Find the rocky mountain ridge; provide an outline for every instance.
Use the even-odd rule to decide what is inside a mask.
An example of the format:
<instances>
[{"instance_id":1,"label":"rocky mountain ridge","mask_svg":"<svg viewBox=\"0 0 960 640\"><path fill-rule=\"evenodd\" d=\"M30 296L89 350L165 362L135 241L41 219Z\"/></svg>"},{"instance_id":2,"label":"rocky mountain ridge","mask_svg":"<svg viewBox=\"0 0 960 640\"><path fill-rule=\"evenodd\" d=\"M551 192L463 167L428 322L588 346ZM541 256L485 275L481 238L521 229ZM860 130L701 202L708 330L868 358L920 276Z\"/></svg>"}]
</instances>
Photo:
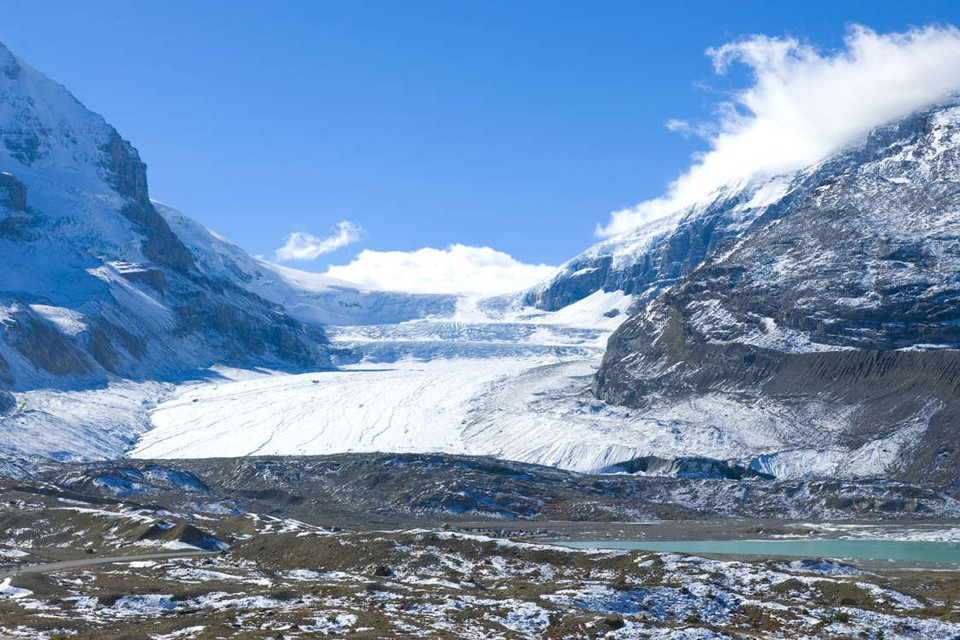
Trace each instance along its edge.
<instances>
[{"instance_id":1,"label":"rocky mountain ridge","mask_svg":"<svg viewBox=\"0 0 960 640\"><path fill-rule=\"evenodd\" d=\"M877 474L958 489L960 461L955 444L960 434L960 250L960 107L953 101L875 130L865 142L787 181L793 186L740 233L728 235L702 262L637 311L612 337L595 382L596 395L605 401L656 412L677 406L721 402L743 423L770 418L788 433L797 450L754 462L760 470L776 473L777 465L806 451L836 447L855 449L885 443L874 452ZM707 223L709 212L682 220L676 233ZM740 222L734 208L727 216L736 224Z\"/></svg>"}]
</instances>

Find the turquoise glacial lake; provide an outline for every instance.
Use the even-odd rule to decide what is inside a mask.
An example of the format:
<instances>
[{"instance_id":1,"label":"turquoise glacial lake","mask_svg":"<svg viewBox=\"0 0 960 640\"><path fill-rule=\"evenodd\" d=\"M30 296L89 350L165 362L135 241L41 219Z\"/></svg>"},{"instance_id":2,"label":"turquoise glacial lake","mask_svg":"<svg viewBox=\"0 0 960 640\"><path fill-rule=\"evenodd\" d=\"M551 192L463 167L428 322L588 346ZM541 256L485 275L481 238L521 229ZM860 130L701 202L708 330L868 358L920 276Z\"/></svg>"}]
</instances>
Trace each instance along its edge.
<instances>
[{"instance_id":1,"label":"turquoise glacial lake","mask_svg":"<svg viewBox=\"0 0 960 640\"><path fill-rule=\"evenodd\" d=\"M619 549L692 554L707 554L806 557L816 558L892 560L952 564L960 564L960 543L919 541L809 539L789 540L723 540L677 541L614 540L594 541L562 542L562 546L585 549Z\"/></svg>"}]
</instances>

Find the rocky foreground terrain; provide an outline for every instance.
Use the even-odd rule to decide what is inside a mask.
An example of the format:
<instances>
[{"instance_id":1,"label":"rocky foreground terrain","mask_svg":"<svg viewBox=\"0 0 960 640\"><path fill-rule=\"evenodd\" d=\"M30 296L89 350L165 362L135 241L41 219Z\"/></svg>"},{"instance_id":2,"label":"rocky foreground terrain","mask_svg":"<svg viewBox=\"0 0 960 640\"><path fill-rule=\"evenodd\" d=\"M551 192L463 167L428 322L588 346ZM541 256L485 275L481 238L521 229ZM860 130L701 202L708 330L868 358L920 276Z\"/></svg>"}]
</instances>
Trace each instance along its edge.
<instances>
[{"instance_id":1,"label":"rocky foreground terrain","mask_svg":"<svg viewBox=\"0 0 960 640\"><path fill-rule=\"evenodd\" d=\"M790 508L744 509L754 518L707 519L694 494L722 495L711 483L742 490L746 481L772 505L799 490L760 479L698 481L680 478L598 477L478 458L358 455L313 458L177 461L47 466L5 479L0 490L0 636L23 638L596 638L955 638L960 636L960 580L955 572L922 566L878 571L831 561L778 559L710 559L638 551L576 550L546 543L558 538L631 536L644 527L654 535L747 536L809 533L811 525L796 522L806 509L799 500ZM960 512L946 496L879 484L844 488L851 499L831 512L836 519L870 521L879 526L892 517L916 527L934 521L942 527ZM656 512L643 494L663 502ZM41 566L69 559L72 565ZM458 480L475 491L458 491Z\"/></svg>"}]
</instances>

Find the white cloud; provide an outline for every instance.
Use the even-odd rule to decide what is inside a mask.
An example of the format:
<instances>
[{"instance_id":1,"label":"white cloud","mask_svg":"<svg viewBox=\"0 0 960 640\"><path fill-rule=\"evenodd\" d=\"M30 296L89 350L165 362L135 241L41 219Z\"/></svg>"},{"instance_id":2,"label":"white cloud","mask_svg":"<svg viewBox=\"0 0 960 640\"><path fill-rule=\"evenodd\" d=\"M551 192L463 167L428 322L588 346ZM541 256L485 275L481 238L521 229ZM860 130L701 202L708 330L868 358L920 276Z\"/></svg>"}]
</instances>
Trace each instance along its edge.
<instances>
[{"instance_id":1,"label":"white cloud","mask_svg":"<svg viewBox=\"0 0 960 640\"><path fill-rule=\"evenodd\" d=\"M670 185L663 196L611 214L609 225L596 229L599 237L615 236L700 201L723 186L739 184L754 177L784 173L807 167L861 138L873 128L937 103L960 90L960 32L953 26L916 28L902 33L879 34L863 26L851 26L840 51L824 52L797 39L753 36L706 51L720 75L736 62L743 63L752 71L752 85L733 95L731 102L719 104L717 121L692 127L674 119L667 127L685 133L693 130L707 139L710 150L694 156L692 165Z\"/></svg>"},{"instance_id":2,"label":"white cloud","mask_svg":"<svg viewBox=\"0 0 960 640\"><path fill-rule=\"evenodd\" d=\"M342 221L338 223L336 232L329 236L321 238L304 232L294 232L287 237L284 245L275 252L276 260L312 260L324 254L348 245L361 239L364 234L360 227L348 221Z\"/></svg>"},{"instance_id":3,"label":"white cloud","mask_svg":"<svg viewBox=\"0 0 960 640\"><path fill-rule=\"evenodd\" d=\"M330 267L326 275L357 283L372 288L423 293L473 293L496 294L522 290L531 286L553 274L555 266L523 264L507 254L488 247L476 247L454 244L446 249L424 248L412 252L364 250L348 265Z\"/></svg>"},{"instance_id":4,"label":"white cloud","mask_svg":"<svg viewBox=\"0 0 960 640\"><path fill-rule=\"evenodd\" d=\"M686 137L695 132L695 128L687 121L678 119L668 119L663 125L670 131L678 133Z\"/></svg>"}]
</instances>

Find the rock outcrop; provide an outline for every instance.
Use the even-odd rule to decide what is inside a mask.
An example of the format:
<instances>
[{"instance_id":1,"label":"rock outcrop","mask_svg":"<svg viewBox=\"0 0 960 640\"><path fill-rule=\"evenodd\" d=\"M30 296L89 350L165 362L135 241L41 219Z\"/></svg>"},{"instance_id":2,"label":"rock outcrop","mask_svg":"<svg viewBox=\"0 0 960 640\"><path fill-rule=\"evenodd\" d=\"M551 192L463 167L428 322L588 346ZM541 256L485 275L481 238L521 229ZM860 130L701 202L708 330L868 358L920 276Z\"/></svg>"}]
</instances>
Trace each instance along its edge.
<instances>
[{"instance_id":1,"label":"rock outcrop","mask_svg":"<svg viewBox=\"0 0 960 640\"><path fill-rule=\"evenodd\" d=\"M24 212L26 208L26 197L27 193L26 186L10 173L0 172L0 206L14 212Z\"/></svg>"}]
</instances>

